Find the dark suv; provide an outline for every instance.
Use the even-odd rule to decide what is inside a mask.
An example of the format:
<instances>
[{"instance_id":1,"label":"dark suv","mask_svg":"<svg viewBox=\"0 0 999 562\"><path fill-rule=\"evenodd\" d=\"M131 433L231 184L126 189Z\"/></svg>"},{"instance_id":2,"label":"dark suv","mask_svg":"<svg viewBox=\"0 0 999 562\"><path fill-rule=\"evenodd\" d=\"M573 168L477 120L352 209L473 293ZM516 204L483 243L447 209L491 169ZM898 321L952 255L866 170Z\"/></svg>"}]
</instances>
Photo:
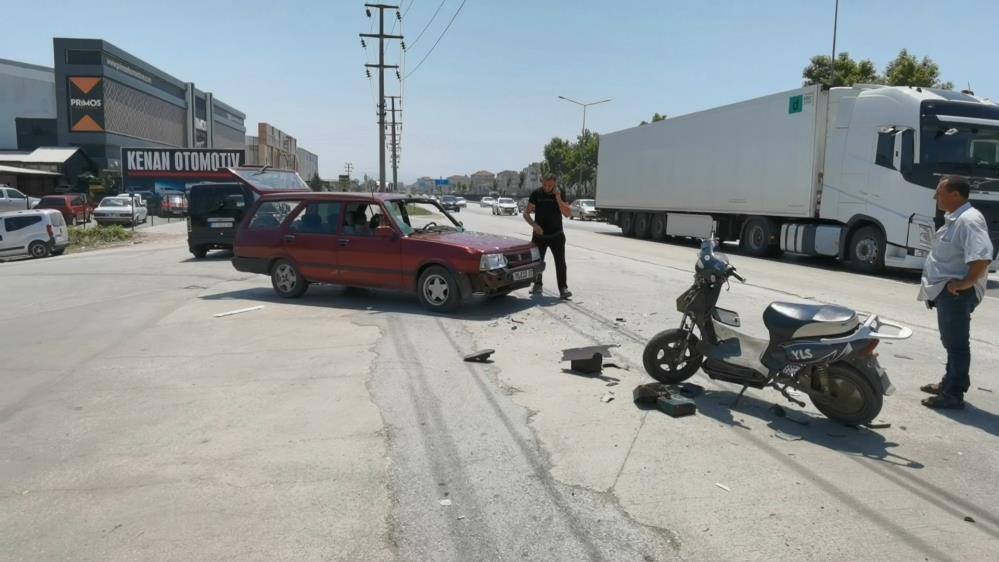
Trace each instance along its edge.
<instances>
[{"instance_id":1,"label":"dark suv","mask_svg":"<svg viewBox=\"0 0 999 562\"><path fill-rule=\"evenodd\" d=\"M446 195L441 198L441 205L444 209L448 211L459 212L461 208L460 203L456 196Z\"/></svg>"}]
</instances>

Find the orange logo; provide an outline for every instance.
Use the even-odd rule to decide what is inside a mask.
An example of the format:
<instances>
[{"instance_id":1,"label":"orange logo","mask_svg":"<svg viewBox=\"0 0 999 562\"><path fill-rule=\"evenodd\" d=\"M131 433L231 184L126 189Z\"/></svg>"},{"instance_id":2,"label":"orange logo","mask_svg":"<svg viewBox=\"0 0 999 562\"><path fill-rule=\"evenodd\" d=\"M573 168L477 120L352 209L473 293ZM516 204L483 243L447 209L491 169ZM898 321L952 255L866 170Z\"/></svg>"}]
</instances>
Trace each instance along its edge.
<instances>
[{"instance_id":1,"label":"orange logo","mask_svg":"<svg viewBox=\"0 0 999 562\"><path fill-rule=\"evenodd\" d=\"M92 77L71 77L70 82L85 95L87 95L101 82L102 78Z\"/></svg>"}]
</instances>

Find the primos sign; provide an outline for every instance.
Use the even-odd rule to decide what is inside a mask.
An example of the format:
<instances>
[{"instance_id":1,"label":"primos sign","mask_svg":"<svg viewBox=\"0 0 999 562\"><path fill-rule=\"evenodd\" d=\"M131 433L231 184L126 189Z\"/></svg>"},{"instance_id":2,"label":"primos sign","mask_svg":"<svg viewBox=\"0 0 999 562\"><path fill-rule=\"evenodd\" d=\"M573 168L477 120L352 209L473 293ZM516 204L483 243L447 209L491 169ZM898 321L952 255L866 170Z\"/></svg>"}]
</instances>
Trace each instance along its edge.
<instances>
[{"instance_id":1,"label":"primos sign","mask_svg":"<svg viewBox=\"0 0 999 562\"><path fill-rule=\"evenodd\" d=\"M68 77L69 124L71 132L105 132L103 79L99 77Z\"/></svg>"},{"instance_id":2,"label":"primos sign","mask_svg":"<svg viewBox=\"0 0 999 562\"><path fill-rule=\"evenodd\" d=\"M190 185L208 181L220 181L231 180L232 176L225 168L243 166L245 151L232 149L174 149L122 148L121 154L123 185L126 189L153 191L159 193L170 191L186 192Z\"/></svg>"}]
</instances>

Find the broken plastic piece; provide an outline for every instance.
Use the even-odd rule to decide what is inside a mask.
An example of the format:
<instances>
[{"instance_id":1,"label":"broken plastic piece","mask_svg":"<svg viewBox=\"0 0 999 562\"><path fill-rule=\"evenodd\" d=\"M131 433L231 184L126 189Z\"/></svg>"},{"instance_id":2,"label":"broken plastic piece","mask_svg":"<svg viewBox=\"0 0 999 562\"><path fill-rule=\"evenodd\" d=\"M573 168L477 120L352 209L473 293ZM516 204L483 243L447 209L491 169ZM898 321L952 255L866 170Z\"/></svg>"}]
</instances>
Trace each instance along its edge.
<instances>
[{"instance_id":1,"label":"broken plastic piece","mask_svg":"<svg viewBox=\"0 0 999 562\"><path fill-rule=\"evenodd\" d=\"M696 412L696 406L694 402L686 398L674 395L667 397L659 397L656 401L656 405L659 410L673 417L682 417L692 415Z\"/></svg>"},{"instance_id":2,"label":"broken plastic piece","mask_svg":"<svg viewBox=\"0 0 999 562\"><path fill-rule=\"evenodd\" d=\"M610 345L601 345L578 348L564 349L561 361L570 361L571 369L582 373L599 373L602 371L603 359L613 357L610 348L619 346L615 344Z\"/></svg>"},{"instance_id":3,"label":"broken plastic piece","mask_svg":"<svg viewBox=\"0 0 999 562\"><path fill-rule=\"evenodd\" d=\"M777 430L774 435L779 438L786 441L795 441L802 440L802 436L798 435L789 434L785 432Z\"/></svg>"},{"instance_id":4,"label":"broken plastic piece","mask_svg":"<svg viewBox=\"0 0 999 562\"><path fill-rule=\"evenodd\" d=\"M731 492L731 489L727 486L723 484L719 483L715 483L716 486L726 491L727 492Z\"/></svg>"},{"instance_id":5,"label":"broken plastic piece","mask_svg":"<svg viewBox=\"0 0 999 562\"><path fill-rule=\"evenodd\" d=\"M452 505L452 503L450 499L441 499L443 500L439 500L439 504L446 507Z\"/></svg>"},{"instance_id":6,"label":"broken plastic piece","mask_svg":"<svg viewBox=\"0 0 999 562\"><path fill-rule=\"evenodd\" d=\"M884 429L891 428L892 424L890 422L886 422L881 420L875 420L865 425L867 427L873 429Z\"/></svg>"},{"instance_id":7,"label":"broken plastic piece","mask_svg":"<svg viewBox=\"0 0 999 562\"><path fill-rule=\"evenodd\" d=\"M668 385L661 383L649 383L636 386L633 392L633 401L637 404L655 405L658 398L672 396Z\"/></svg>"},{"instance_id":8,"label":"broken plastic piece","mask_svg":"<svg viewBox=\"0 0 999 562\"><path fill-rule=\"evenodd\" d=\"M605 403L609 403L609 402L614 400L615 396L613 392L607 392L600 398L601 402Z\"/></svg>"},{"instance_id":9,"label":"broken plastic piece","mask_svg":"<svg viewBox=\"0 0 999 562\"><path fill-rule=\"evenodd\" d=\"M493 349L486 349L484 350L476 351L464 357L464 361L469 362L473 362L486 363L490 361L490 356L496 351Z\"/></svg>"},{"instance_id":10,"label":"broken plastic piece","mask_svg":"<svg viewBox=\"0 0 999 562\"><path fill-rule=\"evenodd\" d=\"M972 523L976 523L975 519L969 516L965 516L967 517L964 517L964 521Z\"/></svg>"}]
</instances>

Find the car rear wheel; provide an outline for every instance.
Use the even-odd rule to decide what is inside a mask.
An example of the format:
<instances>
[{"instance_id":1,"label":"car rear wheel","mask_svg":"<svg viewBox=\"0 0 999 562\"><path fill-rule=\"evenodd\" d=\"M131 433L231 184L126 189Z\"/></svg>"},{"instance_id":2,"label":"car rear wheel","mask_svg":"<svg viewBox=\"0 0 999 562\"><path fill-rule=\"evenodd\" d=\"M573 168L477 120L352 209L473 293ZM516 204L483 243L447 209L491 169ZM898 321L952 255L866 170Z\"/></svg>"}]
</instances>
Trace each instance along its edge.
<instances>
[{"instance_id":1,"label":"car rear wheel","mask_svg":"<svg viewBox=\"0 0 999 562\"><path fill-rule=\"evenodd\" d=\"M447 269L441 266L431 266L422 273L418 281L418 297L422 305L430 311L446 312L456 309L460 302L460 296L455 276Z\"/></svg>"},{"instance_id":2,"label":"car rear wheel","mask_svg":"<svg viewBox=\"0 0 999 562\"><path fill-rule=\"evenodd\" d=\"M198 246L190 249L193 256L197 259L204 259L207 255L208 249L202 246Z\"/></svg>"},{"instance_id":3,"label":"car rear wheel","mask_svg":"<svg viewBox=\"0 0 999 562\"><path fill-rule=\"evenodd\" d=\"M273 288L282 298L297 298L302 296L306 291L308 287L308 282L303 278L295 265L289 261L285 260L280 260L274 264L271 274Z\"/></svg>"},{"instance_id":4,"label":"car rear wheel","mask_svg":"<svg viewBox=\"0 0 999 562\"><path fill-rule=\"evenodd\" d=\"M32 258L42 258L47 257L50 253L50 249L49 245L43 242L39 241L34 241L29 245L28 250Z\"/></svg>"}]
</instances>

